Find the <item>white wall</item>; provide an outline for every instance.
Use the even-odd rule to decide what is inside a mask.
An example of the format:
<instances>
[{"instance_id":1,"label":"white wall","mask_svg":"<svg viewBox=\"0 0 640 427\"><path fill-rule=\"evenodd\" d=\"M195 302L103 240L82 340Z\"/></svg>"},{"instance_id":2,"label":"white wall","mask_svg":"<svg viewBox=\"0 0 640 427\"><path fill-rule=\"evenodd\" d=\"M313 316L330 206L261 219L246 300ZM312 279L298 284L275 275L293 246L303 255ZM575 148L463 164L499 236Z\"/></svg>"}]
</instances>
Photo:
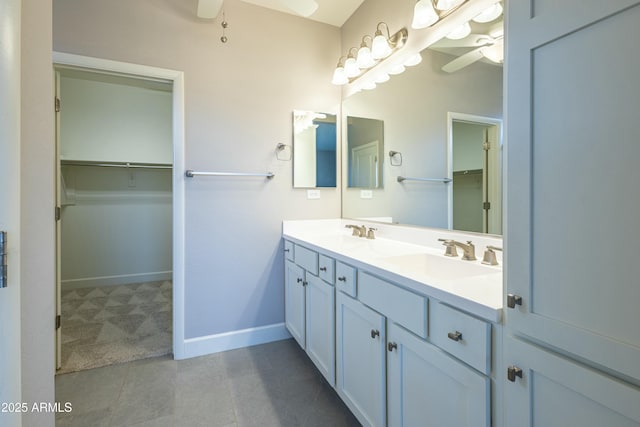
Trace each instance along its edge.
<instances>
[{"instance_id":1,"label":"white wall","mask_svg":"<svg viewBox=\"0 0 640 427\"><path fill-rule=\"evenodd\" d=\"M62 159L86 161L106 161L152 163L172 163L172 97L170 84L149 83L136 79L117 78L113 76L99 76L62 69L60 83L61 94L60 131L61 144L60 155Z\"/></svg>"},{"instance_id":2,"label":"white wall","mask_svg":"<svg viewBox=\"0 0 640 427\"><path fill-rule=\"evenodd\" d=\"M21 95L21 170L20 174L21 260L21 328L22 402L54 402L54 365L55 265L54 261L55 233L53 209L55 205L54 196L54 112L52 107L54 87L51 59L52 33L52 3L38 0L22 0ZM54 414L30 412L23 415L22 426L46 427L54 425Z\"/></svg>"},{"instance_id":3,"label":"white wall","mask_svg":"<svg viewBox=\"0 0 640 427\"><path fill-rule=\"evenodd\" d=\"M195 16L195 2L142 0L137 2L89 0L85 1L57 0L54 5L54 50L185 71L186 163L189 169L208 171L275 172L275 179L268 181L261 179L193 178L186 182L186 279L185 288L186 338L194 338L284 322L283 261L280 235L282 219L327 218L340 216L340 188L321 189L321 200L306 200L306 190L292 190L292 162L275 160L275 148L278 143L292 144L292 109L338 112L340 97L339 89L329 83L340 49L340 36L338 28L267 10L239 1L225 1L228 43L220 44L221 22L198 20Z\"/></svg>"},{"instance_id":4,"label":"white wall","mask_svg":"<svg viewBox=\"0 0 640 427\"><path fill-rule=\"evenodd\" d=\"M8 242L8 286L0 289L0 402L20 402L22 398L21 390L20 329L20 238L20 180L20 4L20 0L1 0L0 5L0 88L0 181L0 230L7 232ZM0 425L8 427L20 426L21 416L19 412L0 412Z\"/></svg>"},{"instance_id":5,"label":"white wall","mask_svg":"<svg viewBox=\"0 0 640 427\"><path fill-rule=\"evenodd\" d=\"M63 288L109 285L171 279L172 266L172 213L171 170L110 168L78 166L63 166L63 173L71 204L62 207L62 240L61 255Z\"/></svg>"}]
</instances>

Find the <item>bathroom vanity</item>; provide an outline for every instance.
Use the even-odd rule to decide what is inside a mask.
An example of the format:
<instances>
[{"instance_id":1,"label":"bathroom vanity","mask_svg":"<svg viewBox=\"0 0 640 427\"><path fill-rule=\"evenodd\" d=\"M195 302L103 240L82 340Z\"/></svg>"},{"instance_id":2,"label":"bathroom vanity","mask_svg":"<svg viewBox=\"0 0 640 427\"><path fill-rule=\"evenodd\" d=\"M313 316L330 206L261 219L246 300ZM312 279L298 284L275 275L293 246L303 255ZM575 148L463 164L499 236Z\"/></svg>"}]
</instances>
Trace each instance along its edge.
<instances>
[{"instance_id":1,"label":"bathroom vanity","mask_svg":"<svg viewBox=\"0 0 640 427\"><path fill-rule=\"evenodd\" d=\"M486 246L502 247L501 239L493 236L357 221L337 219L333 220L285 221L283 225L285 260L285 317L288 330L363 425L368 426L452 425L459 426L491 426L501 400L497 394L497 360L501 354L502 264L501 252L496 255L497 265L481 264ZM478 260L471 261L445 256L445 247L438 239L473 242ZM374 239L354 236L347 224L373 229Z\"/></svg>"}]
</instances>

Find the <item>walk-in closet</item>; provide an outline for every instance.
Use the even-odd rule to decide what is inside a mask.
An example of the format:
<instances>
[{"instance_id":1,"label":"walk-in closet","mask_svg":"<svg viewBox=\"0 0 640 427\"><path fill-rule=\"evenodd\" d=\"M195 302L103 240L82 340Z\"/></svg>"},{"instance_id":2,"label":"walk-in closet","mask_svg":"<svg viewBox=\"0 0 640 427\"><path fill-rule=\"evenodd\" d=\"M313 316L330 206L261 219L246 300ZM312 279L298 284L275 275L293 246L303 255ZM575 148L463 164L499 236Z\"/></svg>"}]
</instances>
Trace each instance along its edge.
<instances>
[{"instance_id":1,"label":"walk-in closet","mask_svg":"<svg viewBox=\"0 0 640 427\"><path fill-rule=\"evenodd\" d=\"M57 364L59 374L171 353L172 345L172 171L173 156L172 135L172 85L168 82L76 69L60 68L56 70L57 94L57 143L59 163L57 185L58 204L57 251L58 277L57 289L59 316Z\"/></svg>"}]
</instances>

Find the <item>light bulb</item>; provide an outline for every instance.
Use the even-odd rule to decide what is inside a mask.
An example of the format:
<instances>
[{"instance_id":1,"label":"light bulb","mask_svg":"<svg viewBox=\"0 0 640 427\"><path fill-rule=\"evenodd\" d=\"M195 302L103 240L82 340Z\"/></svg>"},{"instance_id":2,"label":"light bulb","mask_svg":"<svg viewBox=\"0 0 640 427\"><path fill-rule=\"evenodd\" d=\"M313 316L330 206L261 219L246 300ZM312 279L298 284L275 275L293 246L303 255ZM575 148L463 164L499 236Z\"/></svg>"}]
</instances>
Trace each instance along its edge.
<instances>
[{"instance_id":1,"label":"light bulb","mask_svg":"<svg viewBox=\"0 0 640 427\"><path fill-rule=\"evenodd\" d=\"M345 75L348 77L354 77L360 74L360 69L359 69L357 64L355 58L349 56L345 62L344 69Z\"/></svg>"},{"instance_id":2,"label":"light bulb","mask_svg":"<svg viewBox=\"0 0 640 427\"><path fill-rule=\"evenodd\" d=\"M419 0L416 4L414 8L414 14L412 24L412 29L420 29L428 27L432 25L438 21L439 17L432 5L431 0Z\"/></svg>"},{"instance_id":3,"label":"light bulb","mask_svg":"<svg viewBox=\"0 0 640 427\"><path fill-rule=\"evenodd\" d=\"M422 62L422 57L420 53L416 53L407 59L404 64L406 66L413 66L417 65Z\"/></svg>"},{"instance_id":4,"label":"light bulb","mask_svg":"<svg viewBox=\"0 0 640 427\"><path fill-rule=\"evenodd\" d=\"M396 75L400 74L406 70L405 66L401 64L399 64L394 66L387 72L392 75Z\"/></svg>"},{"instance_id":5,"label":"light bulb","mask_svg":"<svg viewBox=\"0 0 640 427\"><path fill-rule=\"evenodd\" d=\"M344 69L341 65L335 69L332 81L332 84L337 85L343 85L347 83L348 83L348 78L345 73Z\"/></svg>"},{"instance_id":6,"label":"light bulb","mask_svg":"<svg viewBox=\"0 0 640 427\"><path fill-rule=\"evenodd\" d=\"M375 83L379 83L378 84L386 82L390 80L390 78L389 74L385 73L384 73L380 75L375 79Z\"/></svg>"},{"instance_id":7,"label":"light bulb","mask_svg":"<svg viewBox=\"0 0 640 427\"><path fill-rule=\"evenodd\" d=\"M458 6L464 2L464 0L438 0L435 7L439 10L449 10L454 8Z\"/></svg>"},{"instance_id":8,"label":"light bulb","mask_svg":"<svg viewBox=\"0 0 640 427\"><path fill-rule=\"evenodd\" d=\"M368 46L362 46L358 51L356 62L360 69L366 69L371 67L376 63L372 56L371 51Z\"/></svg>"},{"instance_id":9,"label":"light bulb","mask_svg":"<svg viewBox=\"0 0 640 427\"><path fill-rule=\"evenodd\" d=\"M362 89L367 90L372 90L376 88L376 83L372 81L365 83L362 87Z\"/></svg>"},{"instance_id":10,"label":"light bulb","mask_svg":"<svg viewBox=\"0 0 640 427\"><path fill-rule=\"evenodd\" d=\"M495 4L486 9L478 15L471 20L480 23L487 23L492 21L499 17L503 13L503 8L500 3L495 3Z\"/></svg>"},{"instance_id":11,"label":"light bulb","mask_svg":"<svg viewBox=\"0 0 640 427\"><path fill-rule=\"evenodd\" d=\"M467 22L455 29L446 36L446 38L454 40L462 39L466 37L471 33L471 29L470 24Z\"/></svg>"},{"instance_id":12,"label":"light bulb","mask_svg":"<svg viewBox=\"0 0 640 427\"><path fill-rule=\"evenodd\" d=\"M379 33L373 40L371 51L372 57L374 59L381 59L386 57L390 55L392 51L391 47L390 47L386 37Z\"/></svg>"}]
</instances>

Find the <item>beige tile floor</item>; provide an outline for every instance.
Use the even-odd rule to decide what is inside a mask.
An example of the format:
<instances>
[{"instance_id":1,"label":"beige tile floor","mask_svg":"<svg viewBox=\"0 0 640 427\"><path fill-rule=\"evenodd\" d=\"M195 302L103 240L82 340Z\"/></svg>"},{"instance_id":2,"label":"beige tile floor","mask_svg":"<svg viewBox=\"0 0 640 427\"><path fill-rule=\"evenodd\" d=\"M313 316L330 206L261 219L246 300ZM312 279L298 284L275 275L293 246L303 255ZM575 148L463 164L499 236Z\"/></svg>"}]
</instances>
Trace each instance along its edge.
<instances>
[{"instance_id":1,"label":"beige tile floor","mask_svg":"<svg viewBox=\"0 0 640 427\"><path fill-rule=\"evenodd\" d=\"M56 426L68 426L96 427L105 426L181 426L240 427L250 426L271 427L336 427L361 426L355 418L296 343L291 339L277 342L234 350L182 361L175 361L168 357L154 358L56 376L56 401L72 403L72 412L57 415Z\"/></svg>"}]
</instances>

